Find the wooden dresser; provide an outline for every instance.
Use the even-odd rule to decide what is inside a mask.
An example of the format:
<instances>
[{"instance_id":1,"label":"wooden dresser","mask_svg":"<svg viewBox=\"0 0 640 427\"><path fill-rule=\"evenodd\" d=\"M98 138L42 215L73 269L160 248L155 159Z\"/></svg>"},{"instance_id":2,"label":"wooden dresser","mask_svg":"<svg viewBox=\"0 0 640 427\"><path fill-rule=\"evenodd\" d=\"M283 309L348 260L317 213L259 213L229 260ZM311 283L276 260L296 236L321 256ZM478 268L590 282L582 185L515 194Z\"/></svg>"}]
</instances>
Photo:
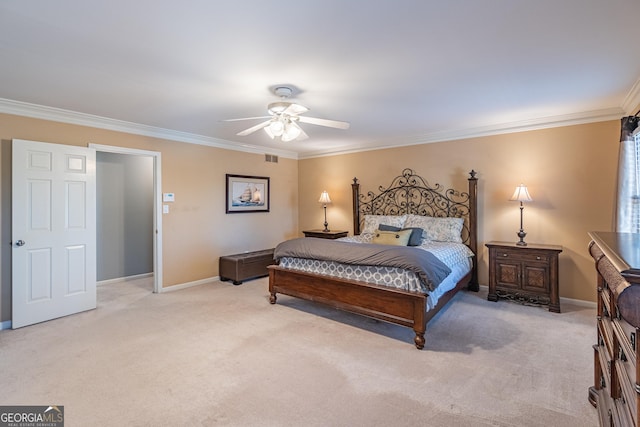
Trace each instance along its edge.
<instances>
[{"instance_id":1,"label":"wooden dresser","mask_svg":"<svg viewBox=\"0 0 640 427\"><path fill-rule=\"evenodd\" d=\"M594 346L594 385L589 390L589 400L598 410L601 426L640 426L638 418L640 399L640 362L637 341L640 335L640 234L603 232L590 232L591 241L589 251L594 260L597 273L597 342Z\"/></svg>"}]
</instances>

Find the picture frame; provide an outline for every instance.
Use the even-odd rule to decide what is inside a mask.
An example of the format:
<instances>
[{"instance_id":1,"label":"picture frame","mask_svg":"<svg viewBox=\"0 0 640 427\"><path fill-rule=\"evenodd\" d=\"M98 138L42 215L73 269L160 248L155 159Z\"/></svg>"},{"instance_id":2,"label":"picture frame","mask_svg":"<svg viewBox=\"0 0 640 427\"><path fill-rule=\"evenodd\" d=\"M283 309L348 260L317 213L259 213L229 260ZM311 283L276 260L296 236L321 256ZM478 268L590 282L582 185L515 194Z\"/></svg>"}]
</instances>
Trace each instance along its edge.
<instances>
[{"instance_id":1,"label":"picture frame","mask_svg":"<svg viewBox=\"0 0 640 427\"><path fill-rule=\"evenodd\" d=\"M226 213L237 213L266 212L270 211L270 177L226 174Z\"/></svg>"}]
</instances>

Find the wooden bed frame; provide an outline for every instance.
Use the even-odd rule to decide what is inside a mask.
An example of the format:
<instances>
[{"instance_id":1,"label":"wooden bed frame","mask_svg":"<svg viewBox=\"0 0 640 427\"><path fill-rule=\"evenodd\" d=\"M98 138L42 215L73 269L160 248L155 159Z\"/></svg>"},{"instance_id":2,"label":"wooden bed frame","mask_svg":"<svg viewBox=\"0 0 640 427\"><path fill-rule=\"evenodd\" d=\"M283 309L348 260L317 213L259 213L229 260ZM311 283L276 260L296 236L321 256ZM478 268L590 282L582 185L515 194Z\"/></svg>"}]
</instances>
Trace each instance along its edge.
<instances>
[{"instance_id":1,"label":"wooden bed frame","mask_svg":"<svg viewBox=\"0 0 640 427\"><path fill-rule=\"evenodd\" d=\"M425 346L426 323L445 306L458 291L464 288L478 292L477 269L477 183L476 172L472 170L468 179L468 193L450 189L445 190L438 184L431 186L411 169L404 169L401 176L395 177L389 187L378 187L378 194L370 191L365 195L360 193L360 187L357 178L353 178L352 191L353 195L354 235L360 234L360 228L365 215L392 215L413 214L438 217L464 217L463 241L474 253L472 270L451 290L440 297L436 306L432 310L426 311L427 295L420 293L405 291L368 283L282 268L276 265L269 266L269 281L270 303L275 305L278 293L322 303L340 309L412 328L415 333L414 344L419 350Z\"/></svg>"}]
</instances>

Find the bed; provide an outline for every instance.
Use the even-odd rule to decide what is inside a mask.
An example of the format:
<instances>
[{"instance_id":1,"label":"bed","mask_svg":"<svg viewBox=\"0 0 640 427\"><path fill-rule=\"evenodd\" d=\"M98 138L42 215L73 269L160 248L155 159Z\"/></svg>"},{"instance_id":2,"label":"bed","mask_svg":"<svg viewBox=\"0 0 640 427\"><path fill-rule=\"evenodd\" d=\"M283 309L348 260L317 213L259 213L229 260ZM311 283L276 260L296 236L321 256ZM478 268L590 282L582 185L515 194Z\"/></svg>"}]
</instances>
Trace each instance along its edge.
<instances>
[{"instance_id":1,"label":"bed","mask_svg":"<svg viewBox=\"0 0 640 427\"><path fill-rule=\"evenodd\" d=\"M451 274L433 289L433 284L416 284L415 272L396 267L390 274L396 274L393 285L386 279L376 281L371 278L379 274L373 271L377 265L351 265L329 259L303 258L284 256L278 260L278 264L269 266L269 299L271 304L277 304L277 293L326 304L335 308L367 316L411 328L415 332L414 344L419 349L424 348L426 325L453 297L462 288L478 292L477 267L477 180L475 170L469 173L467 190L445 189L439 184L433 186L411 169L406 168L387 186L379 186L376 190L361 194L358 179L354 177L352 185L353 215L353 236L332 241L324 239L302 238L296 240L311 239L319 241L325 251L339 253L339 251L326 251L328 245L366 244L364 246L383 246L370 244L372 239L380 238L378 231L371 232L376 223L389 227L406 224L410 217L412 221L407 226L449 218L458 225L459 242L469 254L465 261L466 267L450 266ZM404 251L425 249L438 244L424 234L419 248L399 249ZM299 242L306 247L314 242ZM408 283L399 286L398 281ZM403 229L397 226L391 230ZM354 268L360 272L354 275ZM434 253L439 256L437 247Z\"/></svg>"}]
</instances>

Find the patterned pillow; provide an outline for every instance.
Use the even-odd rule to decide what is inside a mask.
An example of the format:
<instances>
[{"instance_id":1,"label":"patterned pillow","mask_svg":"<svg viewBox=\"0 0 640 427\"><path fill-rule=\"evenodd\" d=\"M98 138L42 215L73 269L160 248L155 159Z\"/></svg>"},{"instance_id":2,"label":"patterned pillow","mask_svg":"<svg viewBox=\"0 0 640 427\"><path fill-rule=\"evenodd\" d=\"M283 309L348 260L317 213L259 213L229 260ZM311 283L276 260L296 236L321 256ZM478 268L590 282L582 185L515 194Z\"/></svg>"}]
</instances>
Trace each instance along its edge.
<instances>
[{"instance_id":1,"label":"patterned pillow","mask_svg":"<svg viewBox=\"0 0 640 427\"><path fill-rule=\"evenodd\" d=\"M418 227L424 230L424 240L462 243L462 239L461 235L464 222L464 218L450 218L432 217L415 215L411 214L406 218L405 227Z\"/></svg>"},{"instance_id":2,"label":"patterned pillow","mask_svg":"<svg viewBox=\"0 0 640 427\"><path fill-rule=\"evenodd\" d=\"M379 244L401 246L407 246L407 244L411 235L411 230L391 231L385 231L377 230L374 236L371 243Z\"/></svg>"},{"instance_id":3,"label":"patterned pillow","mask_svg":"<svg viewBox=\"0 0 640 427\"><path fill-rule=\"evenodd\" d=\"M367 233L370 234L374 234L378 229L378 225L383 224L403 228L407 215L396 216L386 215L365 215L364 220L364 226L361 232L363 234Z\"/></svg>"}]
</instances>

